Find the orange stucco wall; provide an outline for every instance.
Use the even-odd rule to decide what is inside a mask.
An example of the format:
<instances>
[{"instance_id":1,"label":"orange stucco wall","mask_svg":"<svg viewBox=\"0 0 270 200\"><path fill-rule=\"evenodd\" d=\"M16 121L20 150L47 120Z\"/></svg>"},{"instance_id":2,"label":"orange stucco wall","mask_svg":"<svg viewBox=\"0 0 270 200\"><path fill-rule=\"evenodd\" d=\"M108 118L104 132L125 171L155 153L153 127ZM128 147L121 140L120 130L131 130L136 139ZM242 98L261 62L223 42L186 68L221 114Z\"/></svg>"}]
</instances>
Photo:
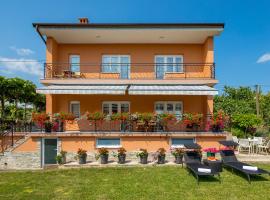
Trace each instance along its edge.
<instances>
[{"instance_id":1,"label":"orange stucco wall","mask_svg":"<svg viewBox=\"0 0 270 200\"><path fill-rule=\"evenodd\" d=\"M57 44L54 39L49 37L47 40L46 61L48 63L67 63L55 66L54 72L57 73L69 69L69 56L73 54L80 55L80 61L82 64L80 68L82 73L85 78L111 78L107 74L100 76L101 69L100 65L103 55L129 55L131 63L135 63L131 66L130 73L131 79L137 79L141 78L148 79L154 78L155 74L154 65L150 66L141 65L137 63L154 63L155 55L183 55L184 61L186 63L214 63L213 38L209 37L203 44ZM209 76L211 70L209 66L202 66L201 67L195 66L187 66L186 70L187 76L196 77L204 77ZM182 78L186 75L182 73L176 73L172 74L167 74L164 78ZM112 77L117 79L117 74ZM52 76L50 75L46 77Z\"/></svg>"},{"instance_id":2,"label":"orange stucco wall","mask_svg":"<svg viewBox=\"0 0 270 200\"><path fill-rule=\"evenodd\" d=\"M102 101L130 101L130 112L154 112L154 103L157 101L183 101L183 108L184 112L196 112L205 113L208 106L212 108L212 105L207 105L212 103L212 101L207 101L206 96L188 96L166 95L153 95L149 96L145 95L52 95L54 99L53 114L61 111L68 112L69 110L69 105L71 101L80 101L81 115L87 111L91 112L98 111L102 111ZM49 106L50 102L46 105Z\"/></svg>"},{"instance_id":3,"label":"orange stucco wall","mask_svg":"<svg viewBox=\"0 0 270 200\"><path fill-rule=\"evenodd\" d=\"M37 138L33 138L31 137L27 139L24 143L20 145L16 148L15 147L14 152L35 152L39 150L40 150L38 146L38 143L37 143L39 139Z\"/></svg>"},{"instance_id":4,"label":"orange stucco wall","mask_svg":"<svg viewBox=\"0 0 270 200\"><path fill-rule=\"evenodd\" d=\"M226 135L223 134L219 135L214 134L205 136L201 135L181 136L181 134L176 136L161 136L157 134L154 136L145 135L135 136L122 136L124 135L112 136L115 137L121 138L121 145L128 151L136 151L140 149L140 148L144 148L151 152L155 152L158 149L162 147L169 151L171 144L171 138L195 138L196 142L202 146L202 148L213 147L220 148L218 141L226 139ZM95 152L97 148L96 147L96 139L104 137L113 137L111 136L104 136L101 134L98 136L74 136L73 137L71 133L69 136L58 136L61 141L61 150L69 152L77 152L78 148L82 148L90 152ZM36 136L31 138L30 138L24 143L15 149L14 151L19 152L33 152L40 151L37 141L41 139Z\"/></svg>"}]
</instances>

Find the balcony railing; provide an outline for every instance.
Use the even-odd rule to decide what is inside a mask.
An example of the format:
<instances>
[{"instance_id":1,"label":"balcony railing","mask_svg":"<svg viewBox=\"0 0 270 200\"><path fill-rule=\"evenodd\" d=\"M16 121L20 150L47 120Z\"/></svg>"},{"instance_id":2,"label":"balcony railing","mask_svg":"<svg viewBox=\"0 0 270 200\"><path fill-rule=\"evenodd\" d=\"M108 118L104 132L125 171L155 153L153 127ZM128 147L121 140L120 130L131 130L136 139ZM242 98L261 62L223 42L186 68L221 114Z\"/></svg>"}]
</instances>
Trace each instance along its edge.
<instances>
[{"instance_id":1,"label":"balcony railing","mask_svg":"<svg viewBox=\"0 0 270 200\"><path fill-rule=\"evenodd\" d=\"M215 79L215 63L165 63L123 63L100 64L82 63L78 64L60 63L44 63L44 79L98 79L121 79L144 80L165 79L169 80L180 79ZM72 71L73 67L77 68L81 72L76 72Z\"/></svg>"}]
</instances>

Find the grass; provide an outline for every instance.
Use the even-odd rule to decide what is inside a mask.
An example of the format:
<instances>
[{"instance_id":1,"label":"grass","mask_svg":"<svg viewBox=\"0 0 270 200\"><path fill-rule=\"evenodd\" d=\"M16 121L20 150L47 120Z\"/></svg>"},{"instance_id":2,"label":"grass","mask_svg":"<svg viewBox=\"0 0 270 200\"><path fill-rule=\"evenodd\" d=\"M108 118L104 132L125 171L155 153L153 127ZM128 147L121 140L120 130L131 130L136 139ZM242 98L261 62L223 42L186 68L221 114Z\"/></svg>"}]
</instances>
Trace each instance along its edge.
<instances>
[{"instance_id":1,"label":"grass","mask_svg":"<svg viewBox=\"0 0 270 200\"><path fill-rule=\"evenodd\" d=\"M163 166L161 167L126 167L70 169L58 170L30 171L4 172L0 173L0 199L36 199L40 200L47 199L93 199L97 200L118 199L132 200L141 199L145 199L149 200L154 199L209 199L229 199L233 200L242 199L270 199L270 179L268 176L258 177L253 177L251 186L241 174L236 175L226 170L221 174L222 181L221 185L216 178L203 178L198 187L195 178L187 172L185 168L170 166ZM270 165L262 164L258 166L270 170Z\"/></svg>"}]
</instances>

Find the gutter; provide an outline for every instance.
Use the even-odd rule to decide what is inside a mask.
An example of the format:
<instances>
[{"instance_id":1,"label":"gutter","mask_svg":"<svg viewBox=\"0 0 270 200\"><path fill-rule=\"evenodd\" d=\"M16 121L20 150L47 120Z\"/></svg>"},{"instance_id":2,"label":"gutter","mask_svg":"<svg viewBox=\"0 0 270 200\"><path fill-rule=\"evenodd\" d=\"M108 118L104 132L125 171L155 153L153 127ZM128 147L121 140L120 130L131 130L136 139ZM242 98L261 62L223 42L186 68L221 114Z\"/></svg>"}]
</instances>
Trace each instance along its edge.
<instances>
[{"instance_id":1,"label":"gutter","mask_svg":"<svg viewBox=\"0 0 270 200\"><path fill-rule=\"evenodd\" d=\"M42 40L45 44L46 46L46 41L39 30L39 25L35 25L34 27L35 27L37 32L41 38Z\"/></svg>"}]
</instances>

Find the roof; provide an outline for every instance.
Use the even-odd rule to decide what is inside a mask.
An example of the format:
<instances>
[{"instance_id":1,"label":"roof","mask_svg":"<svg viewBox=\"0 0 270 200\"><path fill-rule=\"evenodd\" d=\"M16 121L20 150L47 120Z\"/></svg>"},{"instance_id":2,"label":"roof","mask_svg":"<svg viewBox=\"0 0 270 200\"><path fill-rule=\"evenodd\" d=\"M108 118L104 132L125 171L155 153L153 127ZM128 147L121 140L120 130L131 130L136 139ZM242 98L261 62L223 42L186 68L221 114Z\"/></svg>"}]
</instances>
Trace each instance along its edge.
<instances>
[{"instance_id":1,"label":"roof","mask_svg":"<svg viewBox=\"0 0 270 200\"><path fill-rule=\"evenodd\" d=\"M140 43L157 44L161 43L168 44L178 44L182 43L191 44L203 44L207 38L219 35L224 30L224 23L90 23L86 24L82 23L33 23L33 27L35 27L42 40L46 43L44 36L54 38L58 43L67 44L118 44L128 44L132 43L136 44Z\"/></svg>"},{"instance_id":2,"label":"roof","mask_svg":"<svg viewBox=\"0 0 270 200\"><path fill-rule=\"evenodd\" d=\"M58 28L224 28L225 24L223 23L90 23L86 24L74 23L33 23L33 27L37 27Z\"/></svg>"}]
</instances>

